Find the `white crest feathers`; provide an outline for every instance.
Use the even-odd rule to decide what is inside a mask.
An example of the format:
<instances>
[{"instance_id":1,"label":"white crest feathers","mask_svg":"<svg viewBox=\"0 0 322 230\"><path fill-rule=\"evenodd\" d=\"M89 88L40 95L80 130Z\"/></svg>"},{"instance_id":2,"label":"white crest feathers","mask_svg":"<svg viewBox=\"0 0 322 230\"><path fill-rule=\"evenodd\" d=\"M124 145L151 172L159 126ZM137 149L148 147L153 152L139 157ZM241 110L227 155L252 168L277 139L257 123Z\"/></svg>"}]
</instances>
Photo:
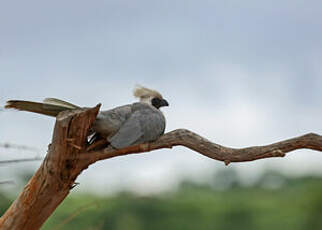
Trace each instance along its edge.
<instances>
[{"instance_id":1,"label":"white crest feathers","mask_svg":"<svg viewBox=\"0 0 322 230\"><path fill-rule=\"evenodd\" d=\"M150 89L147 88L139 85L137 85L134 90L133 93L134 96L138 98L142 98L155 97L162 99L163 98L161 94L158 91Z\"/></svg>"}]
</instances>

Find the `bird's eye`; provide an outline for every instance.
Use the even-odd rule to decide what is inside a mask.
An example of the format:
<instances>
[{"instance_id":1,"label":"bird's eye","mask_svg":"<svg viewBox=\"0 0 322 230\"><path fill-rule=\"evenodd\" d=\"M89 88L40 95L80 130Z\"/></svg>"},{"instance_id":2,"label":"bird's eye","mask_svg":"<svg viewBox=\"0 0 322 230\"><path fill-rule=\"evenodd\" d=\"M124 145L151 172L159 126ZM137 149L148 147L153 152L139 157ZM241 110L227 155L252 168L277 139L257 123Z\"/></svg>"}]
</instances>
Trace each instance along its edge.
<instances>
[{"instance_id":1,"label":"bird's eye","mask_svg":"<svg viewBox=\"0 0 322 230\"><path fill-rule=\"evenodd\" d=\"M154 107L159 108L160 108L161 104L161 99L157 98L153 98L151 102Z\"/></svg>"}]
</instances>

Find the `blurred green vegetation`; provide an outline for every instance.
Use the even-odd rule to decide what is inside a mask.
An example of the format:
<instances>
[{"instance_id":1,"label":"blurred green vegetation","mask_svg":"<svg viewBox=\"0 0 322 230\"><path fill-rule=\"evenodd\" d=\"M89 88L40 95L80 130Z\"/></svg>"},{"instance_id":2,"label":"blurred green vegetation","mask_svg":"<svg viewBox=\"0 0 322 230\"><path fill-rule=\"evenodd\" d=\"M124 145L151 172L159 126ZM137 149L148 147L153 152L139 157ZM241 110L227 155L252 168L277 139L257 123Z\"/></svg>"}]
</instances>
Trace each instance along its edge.
<instances>
[{"instance_id":1,"label":"blurred green vegetation","mask_svg":"<svg viewBox=\"0 0 322 230\"><path fill-rule=\"evenodd\" d=\"M122 192L113 196L101 197L88 194L72 194L64 201L44 225L42 230L65 229L88 229L139 230L152 229L157 230L161 229L192 230L198 229L205 230L209 229L270 230L293 230L322 229L322 177L309 176L294 178L285 176L272 172L267 172L256 182L249 186L245 186L240 183L235 172L227 170L217 175L213 182L206 185L197 184L187 181L183 182L176 191L150 196L140 196L126 192ZM0 214L4 213L11 202L4 194L0 194Z\"/></svg>"}]
</instances>

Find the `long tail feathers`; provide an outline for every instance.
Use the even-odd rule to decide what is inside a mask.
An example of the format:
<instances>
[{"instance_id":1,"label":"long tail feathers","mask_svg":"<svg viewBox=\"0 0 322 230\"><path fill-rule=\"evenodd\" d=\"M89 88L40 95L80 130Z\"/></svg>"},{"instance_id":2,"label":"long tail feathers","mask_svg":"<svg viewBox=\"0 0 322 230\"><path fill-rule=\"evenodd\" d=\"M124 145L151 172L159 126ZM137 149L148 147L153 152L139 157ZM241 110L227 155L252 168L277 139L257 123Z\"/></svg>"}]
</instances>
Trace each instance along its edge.
<instances>
[{"instance_id":1,"label":"long tail feathers","mask_svg":"<svg viewBox=\"0 0 322 230\"><path fill-rule=\"evenodd\" d=\"M53 105L55 105L67 108L73 109L80 108L79 106L75 105L65 101L59 99L53 98L47 98L43 100L44 105L48 104Z\"/></svg>"},{"instance_id":2,"label":"long tail feathers","mask_svg":"<svg viewBox=\"0 0 322 230\"><path fill-rule=\"evenodd\" d=\"M29 101L17 100L13 100L7 101L7 103L4 108L11 108L19 110L32 112L46 115L51 116L56 116L61 112L66 110L70 110L80 108L77 106L72 104L58 99L52 98L48 98L44 100L44 103L33 102Z\"/></svg>"}]
</instances>

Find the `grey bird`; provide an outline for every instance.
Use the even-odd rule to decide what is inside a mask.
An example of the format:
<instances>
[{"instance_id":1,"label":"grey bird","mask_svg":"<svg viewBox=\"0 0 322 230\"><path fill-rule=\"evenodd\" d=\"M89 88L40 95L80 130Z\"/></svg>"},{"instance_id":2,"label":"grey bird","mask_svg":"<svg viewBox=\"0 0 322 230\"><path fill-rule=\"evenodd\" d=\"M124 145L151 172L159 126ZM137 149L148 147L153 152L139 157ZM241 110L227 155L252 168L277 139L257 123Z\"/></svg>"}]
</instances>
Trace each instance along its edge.
<instances>
[{"instance_id":1,"label":"grey bird","mask_svg":"<svg viewBox=\"0 0 322 230\"><path fill-rule=\"evenodd\" d=\"M92 128L96 134L106 139L112 147L119 149L133 145L154 141L160 137L164 133L166 123L164 115L159 109L164 106L169 106L168 102L164 99L160 93L155 90L149 89L145 87L139 86L134 89L134 96L140 99L140 101L132 104L125 105L109 110L99 112ZM14 100L7 101L5 108L11 108L19 110L33 112L50 116L57 116L61 111L77 109L81 107L65 101L54 98L47 98L41 103L28 101Z\"/></svg>"}]
</instances>

